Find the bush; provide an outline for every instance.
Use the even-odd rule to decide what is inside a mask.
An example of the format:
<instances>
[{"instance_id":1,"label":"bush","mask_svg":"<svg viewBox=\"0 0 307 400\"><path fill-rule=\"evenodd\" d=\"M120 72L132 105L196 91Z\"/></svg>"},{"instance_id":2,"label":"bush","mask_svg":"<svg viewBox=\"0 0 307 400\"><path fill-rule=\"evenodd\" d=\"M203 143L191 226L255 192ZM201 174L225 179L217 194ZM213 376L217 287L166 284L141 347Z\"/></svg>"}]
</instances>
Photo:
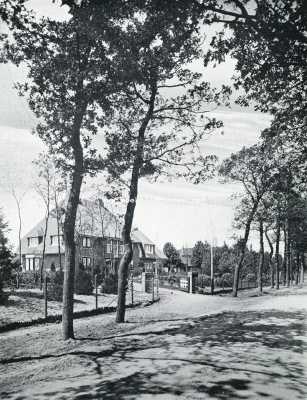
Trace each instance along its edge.
<instances>
[{"instance_id":1,"label":"bush","mask_svg":"<svg viewBox=\"0 0 307 400\"><path fill-rule=\"evenodd\" d=\"M77 274L75 284L75 292L76 294L85 295L91 295L93 292L93 284L91 275L87 272L80 268Z\"/></svg>"},{"instance_id":2,"label":"bush","mask_svg":"<svg viewBox=\"0 0 307 400\"><path fill-rule=\"evenodd\" d=\"M6 303L8 299L9 295L9 293L8 292L4 292L3 289L3 284L1 280L0 282L0 304L2 305Z\"/></svg>"},{"instance_id":3,"label":"bush","mask_svg":"<svg viewBox=\"0 0 307 400\"><path fill-rule=\"evenodd\" d=\"M47 294L47 299L53 301L62 301L63 297L63 283L64 275L62 271L58 271L56 272L52 270L48 275L47 279L48 283Z\"/></svg>"},{"instance_id":4,"label":"bush","mask_svg":"<svg viewBox=\"0 0 307 400\"><path fill-rule=\"evenodd\" d=\"M105 277L101 286L101 293L112 294L116 294L118 289L118 278L116 274L109 274L109 275Z\"/></svg>"},{"instance_id":5,"label":"bush","mask_svg":"<svg viewBox=\"0 0 307 400\"><path fill-rule=\"evenodd\" d=\"M226 273L222 275L221 279L225 286L227 286L232 287L233 283L233 275L230 273Z\"/></svg>"},{"instance_id":6,"label":"bush","mask_svg":"<svg viewBox=\"0 0 307 400\"><path fill-rule=\"evenodd\" d=\"M20 286L24 286L29 289L38 287L40 283L40 275L39 271L26 271L28 272L23 272L19 274L19 284Z\"/></svg>"}]
</instances>

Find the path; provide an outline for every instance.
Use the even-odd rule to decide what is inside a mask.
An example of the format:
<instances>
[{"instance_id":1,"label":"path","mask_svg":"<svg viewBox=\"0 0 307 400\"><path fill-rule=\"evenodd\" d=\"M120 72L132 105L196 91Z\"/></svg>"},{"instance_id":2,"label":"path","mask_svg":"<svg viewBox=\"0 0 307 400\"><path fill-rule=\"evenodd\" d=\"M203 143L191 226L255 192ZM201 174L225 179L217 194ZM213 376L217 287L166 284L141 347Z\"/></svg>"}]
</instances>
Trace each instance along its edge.
<instances>
[{"instance_id":1,"label":"path","mask_svg":"<svg viewBox=\"0 0 307 400\"><path fill-rule=\"evenodd\" d=\"M0 366L1 382L0 397L8 399L148 399L257 399L264 398L275 399L306 399L306 358L307 336L306 324L307 306L307 289L299 289L294 296L293 290L282 290L279 296L248 297L246 293L242 293L240 298L201 296L163 290L161 302L147 308L128 311L128 323L119 325L114 324L114 315L104 315L76 321L76 341L65 342L60 340L60 324L21 330L0 335Z\"/></svg>"}]
</instances>

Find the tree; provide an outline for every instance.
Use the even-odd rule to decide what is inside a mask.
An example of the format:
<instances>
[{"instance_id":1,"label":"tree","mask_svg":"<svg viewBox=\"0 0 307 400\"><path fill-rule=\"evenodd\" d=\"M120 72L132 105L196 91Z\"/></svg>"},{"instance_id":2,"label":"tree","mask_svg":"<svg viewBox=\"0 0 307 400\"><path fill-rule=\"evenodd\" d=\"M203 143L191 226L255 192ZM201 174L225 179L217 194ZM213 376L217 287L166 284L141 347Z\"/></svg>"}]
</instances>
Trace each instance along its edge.
<instances>
[{"instance_id":1,"label":"tree","mask_svg":"<svg viewBox=\"0 0 307 400\"><path fill-rule=\"evenodd\" d=\"M47 273L44 268L45 261L46 241L49 220L50 214L51 203L51 199L52 171L52 165L47 154L40 154L38 159L33 162L37 166L38 178L36 181L34 186L36 191L39 195L43 201L45 206L45 224L43 236L43 241L42 262L40 268L40 284L42 290L43 275ZM44 294L47 296L47 293Z\"/></svg>"},{"instance_id":2,"label":"tree","mask_svg":"<svg viewBox=\"0 0 307 400\"><path fill-rule=\"evenodd\" d=\"M44 19L33 24L31 31L14 30L14 42L5 46L7 57L17 64L24 62L28 68L28 81L19 87L21 94L27 95L31 108L40 121L36 128L36 134L48 145L49 153L55 157L58 166L70 176L69 188L63 227L64 234L65 256L63 302L63 335L65 339L73 338L73 299L75 256L75 226L76 216L82 182L85 175L95 170L94 162L96 153L95 148L91 146L91 139L97 132L96 122L98 117L97 111L99 107L99 118L103 119L108 110L108 96L115 91L116 79L110 80L112 58L108 40L111 28L116 29L113 37L118 38L115 34L123 28L113 20L117 17L120 21L120 11L114 12L115 3L109 10L108 5L102 6L100 18L104 28L96 31L96 35L90 30L87 15L82 9L82 15L77 15L64 22L56 22L49 19Z\"/></svg>"},{"instance_id":3,"label":"tree","mask_svg":"<svg viewBox=\"0 0 307 400\"><path fill-rule=\"evenodd\" d=\"M135 81L123 88L122 98L118 103L106 134L108 153L104 161L109 173L109 181L126 182L123 187L129 194L124 220L122 236L125 250L119 266L119 273L117 321L123 323L125 310L125 288L127 284L128 267L132 257L131 231L138 194L139 179L145 177L155 180L172 169L174 175L193 179L196 183L206 178L215 158L202 156L199 151L199 144L205 134L211 133L215 128L221 127L221 123L205 115L210 109L209 103L219 103L221 97L228 94L223 88L221 93L210 89L208 83L199 82L200 75L190 71L184 65L200 56L198 35L193 33L197 27L186 11L185 7L175 10L170 5L170 14L157 8L152 10L153 15L144 16L142 21L131 21L128 35L119 52L130 70L134 71ZM183 94L172 96L175 88ZM208 110L203 106L207 104Z\"/></svg>"},{"instance_id":4,"label":"tree","mask_svg":"<svg viewBox=\"0 0 307 400\"><path fill-rule=\"evenodd\" d=\"M240 229L244 228L244 233L243 237L240 241L240 256L237 264L235 270L233 288L233 296L237 296L238 285L239 281L239 276L243 263L252 222L254 218L261 200L265 193L269 190L270 186L274 180L277 173L274 163L270 159L268 155L269 149L265 146L255 145L249 148L244 147L238 153L232 154L230 158L224 160L219 170L219 174L224 178L224 182L238 182L242 184L244 192L244 196L242 198L236 214L235 226Z\"/></svg>"},{"instance_id":5,"label":"tree","mask_svg":"<svg viewBox=\"0 0 307 400\"><path fill-rule=\"evenodd\" d=\"M164 244L163 251L163 252L167 258L168 259L167 262L171 270L181 264L181 260L180 255L178 251L172 243L168 242Z\"/></svg>"},{"instance_id":6,"label":"tree","mask_svg":"<svg viewBox=\"0 0 307 400\"><path fill-rule=\"evenodd\" d=\"M291 135L292 140L300 142L304 139L304 132L306 128L306 110L307 106L306 87L307 50L305 5L303 0L291 1L260 0L255 2L251 0L231 0L222 2L217 1L212 3L202 2L203 11L213 11L210 21L222 23L225 28L212 38L212 49L206 54L205 63L212 61L216 63L224 61L226 55L230 55L236 62L235 86L243 88L245 92L244 96L239 97L238 102L244 105L251 103L255 104L256 109L274 114L272 125L275 129L275 134L281 134L281 128L286 132L287 136Z\"/></svg>"},{"instance_id":7,"label":"tree","mask_svg":"<svg viewBox=\"0 0 307 400\"><path fill-rule=\"evenodd\" d=\"M197 241L194 246L192 252L192 257L191 262L193 266L200 269L204 259L205 246L203 242L199 241Z\"/></svg>"},{"instance_id":8,"label":"tree","mask_svg":"<svg viewBox=\"0 0 307 400\"><path fill-rule=\"evenodd\" d=\"M0 211L0 304L6 300L7 296L3 292L3 287L4 283L9 281L12 279L12 275L13 269L15 265L13 261L13 255L8 245L8 240L6 236L8 225L4 218L1 209Z\"/></svg>"}]
</instances>

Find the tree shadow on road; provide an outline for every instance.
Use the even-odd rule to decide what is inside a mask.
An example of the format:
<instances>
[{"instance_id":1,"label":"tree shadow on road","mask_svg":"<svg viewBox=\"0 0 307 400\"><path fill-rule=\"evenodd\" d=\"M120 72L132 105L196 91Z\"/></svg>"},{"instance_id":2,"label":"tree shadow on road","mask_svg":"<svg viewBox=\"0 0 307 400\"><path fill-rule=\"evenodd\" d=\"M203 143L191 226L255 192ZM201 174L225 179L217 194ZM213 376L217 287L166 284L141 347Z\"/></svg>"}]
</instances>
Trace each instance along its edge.
<instances>
[{"instance_id":1,"label":"tree shadow on road","mask_svg":"<svg viewBox=\"0 0 307 400\"><path fill-rule=\"evenodd\" d=\"M76 366L81 357L89 360L87 369L81 372L87 379L80 380L77 376L68 378L54 376L55 380L62 379L62 390L45 390L43 394L31 395L31 399L100 399L111 400L136 399L146 395L150 398L160 395L167 399L184 398L211 398L224 400L229 399L254 399L269 398L274 400L307 399L304 375L303 354L306 349L306 330L305 321L306 315L302 312L288 312L265 311L261 312L227 312L194 320L190 323L177 321L175 325L156 331L137 332L108 338L113 347L109 352L80 350L68 353L75 357ZM13 396L6 392L7 398L22 400L29 398L25 394Z\"/></svg>"}]
</instances>

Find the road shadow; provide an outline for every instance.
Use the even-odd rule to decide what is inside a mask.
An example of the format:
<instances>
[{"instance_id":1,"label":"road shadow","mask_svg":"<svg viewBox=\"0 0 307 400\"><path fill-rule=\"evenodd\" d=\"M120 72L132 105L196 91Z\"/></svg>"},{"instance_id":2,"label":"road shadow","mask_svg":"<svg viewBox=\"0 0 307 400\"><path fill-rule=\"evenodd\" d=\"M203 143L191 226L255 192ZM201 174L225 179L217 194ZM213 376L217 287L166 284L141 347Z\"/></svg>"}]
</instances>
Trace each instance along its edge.
<instances>
[{"instance_id":1,"label":"road shadow","mask_svg":"<svg viewBox=\"0 0 307 400\"><path fill-rule=\"evenodd\" d=\"M124 335L109 337L112 348L104 351L84 350L70 352L65 355L74 357L75 366L83 360L89 361L86 370L82 370L82 380L77 377L62 378L62 390L48 390L48 385L42 393L31 393L31 399L96 399L117 400L160 397L167 399L183 398L230 399L256 399L291 400L307 398L303 357L306 350L306 314L302 312L260 311L258 312L228 312L193 320L189 322L177 320L175 325L159 331L134 332ZM12 394L3 392L4 398L22 400L29 399L26 394ZM56 382L61 376L54 376ZM17 359L8 361L13 364Z\"/></svg>"}]
</instances>

